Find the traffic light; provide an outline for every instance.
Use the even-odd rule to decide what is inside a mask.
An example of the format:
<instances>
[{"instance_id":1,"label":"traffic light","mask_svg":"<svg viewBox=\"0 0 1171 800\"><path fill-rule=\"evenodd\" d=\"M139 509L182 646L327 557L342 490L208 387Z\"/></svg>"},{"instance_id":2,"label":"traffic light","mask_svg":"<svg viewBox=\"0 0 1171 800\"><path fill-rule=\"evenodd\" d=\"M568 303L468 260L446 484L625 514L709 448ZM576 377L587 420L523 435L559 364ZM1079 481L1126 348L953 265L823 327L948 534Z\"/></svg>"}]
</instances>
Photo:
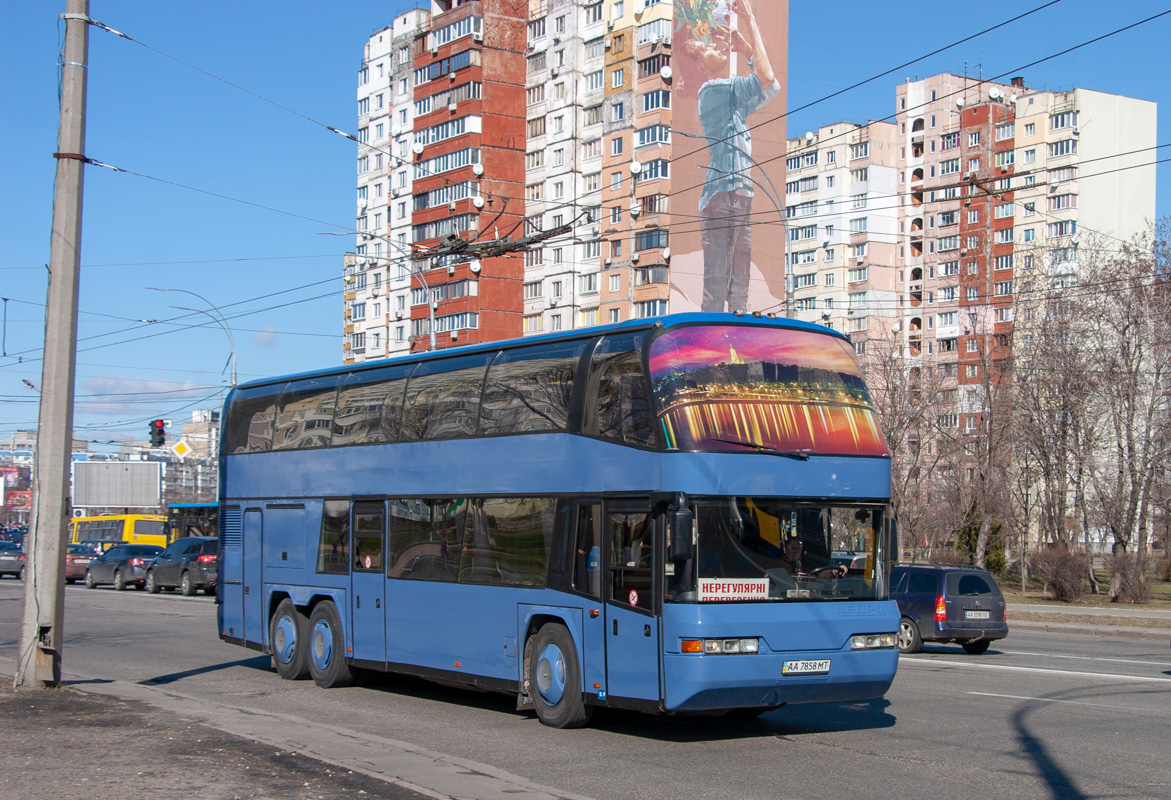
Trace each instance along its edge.
<instances>
[{"instance_id":1,"label":"traffic light","mask_svg":"<svg viewBox=\"0 0 1171 800\"><path fill-rule=\"evenodd\" d=\"M150 422L150 443L152 447L159 447L165 445L166 441L166 436L164 426L164 420L157 419Z\"/></svg>"}]
</instances>

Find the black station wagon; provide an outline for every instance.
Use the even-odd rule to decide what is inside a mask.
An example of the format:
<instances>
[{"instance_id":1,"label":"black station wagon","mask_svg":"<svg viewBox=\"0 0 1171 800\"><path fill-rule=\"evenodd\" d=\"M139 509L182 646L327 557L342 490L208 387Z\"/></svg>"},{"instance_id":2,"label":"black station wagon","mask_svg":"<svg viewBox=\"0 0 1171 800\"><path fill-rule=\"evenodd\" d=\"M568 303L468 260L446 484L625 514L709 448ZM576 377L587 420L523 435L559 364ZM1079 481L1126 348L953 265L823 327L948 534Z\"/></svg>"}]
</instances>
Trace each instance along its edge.
<instances>
[{"instance_id":1,"label":"black station wagon","mask_svg":"<svg viewBox=\"0 0 1171 800\"><path fill-rule=\"evenodd\" d=\"M1008 636L1004 597L991 574L978 568L925 564L899 564L892 567L890 582L890 598L898 602L901 617L897 648L903 653L919 653L924 642L958 642L968 654L983 654L993 641Z\"/></svg>"}]
</instances>

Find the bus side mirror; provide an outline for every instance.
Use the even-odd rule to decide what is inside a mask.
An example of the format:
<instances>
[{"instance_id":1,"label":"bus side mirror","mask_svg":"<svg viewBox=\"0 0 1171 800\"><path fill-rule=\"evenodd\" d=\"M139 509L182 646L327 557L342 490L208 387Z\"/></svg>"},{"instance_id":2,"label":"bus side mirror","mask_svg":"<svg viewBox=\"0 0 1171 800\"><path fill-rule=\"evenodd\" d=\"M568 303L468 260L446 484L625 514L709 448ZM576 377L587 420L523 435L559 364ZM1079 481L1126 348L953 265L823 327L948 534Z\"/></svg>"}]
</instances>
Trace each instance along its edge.
<instances>
[{"instance_id":1,"label":"bus side mirror","mask_svg":"<svg viewBox=\"0 0 1171 800\"><path fill-rule=\"evenodd\" d=\"M694 514L690 509L684 508L676 511L673 517L669 554L669 560L674 562L683 561L693 558L694 554L693 534L694 520Z\"/></svg>"}]
</instances>

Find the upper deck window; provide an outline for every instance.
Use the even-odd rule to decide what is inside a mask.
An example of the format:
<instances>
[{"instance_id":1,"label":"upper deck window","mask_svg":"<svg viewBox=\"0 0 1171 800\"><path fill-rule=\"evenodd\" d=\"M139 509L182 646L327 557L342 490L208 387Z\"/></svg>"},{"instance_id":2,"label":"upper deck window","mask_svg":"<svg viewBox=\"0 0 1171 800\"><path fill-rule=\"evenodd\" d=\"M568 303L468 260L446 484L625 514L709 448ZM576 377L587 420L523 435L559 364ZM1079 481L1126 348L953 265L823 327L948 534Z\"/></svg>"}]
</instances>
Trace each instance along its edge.
<instances>
[{"instance_id":1,"label":"upper deck window","mask_svg":"<svg viewBox=\"0 0 1171 800\"><path fill-rule=\"evenodd\" d=\"M650 344L651 380L658 412L670 449L883 456L889 455L869 393L848 340L812 331L752 326L707 325L667 330Z\"/></svg>"}]
</instances>

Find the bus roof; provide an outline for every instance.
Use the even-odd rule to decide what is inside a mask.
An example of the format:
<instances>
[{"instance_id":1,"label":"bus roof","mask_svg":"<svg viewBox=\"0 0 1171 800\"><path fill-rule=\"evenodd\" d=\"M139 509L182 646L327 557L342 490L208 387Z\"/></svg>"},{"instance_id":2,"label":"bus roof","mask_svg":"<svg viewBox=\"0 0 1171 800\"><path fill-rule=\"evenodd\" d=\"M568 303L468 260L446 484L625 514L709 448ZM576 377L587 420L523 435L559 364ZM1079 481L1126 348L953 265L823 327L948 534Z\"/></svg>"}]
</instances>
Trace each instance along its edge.
<instances>
[{"instance_id":1,"label":"bus roof","mask_svg":"<svg viewBox=\"0 0 1171 800\"><path fill-rule=\"evenodd\" d=\"M607 325L476 344L434 351L423 352L355 364L343 365L251 381L237 386L232 392L312 377L351 373L380 368L393 364L411 363L492 351L500 349L594 337L609 333L665 328L685 324L748 324L766 327L806 330L833 336L850 341L846 335L829 328L799 320L738 313L707 313L696 312L674 314Z\"/></svg>"}]
</instances>

